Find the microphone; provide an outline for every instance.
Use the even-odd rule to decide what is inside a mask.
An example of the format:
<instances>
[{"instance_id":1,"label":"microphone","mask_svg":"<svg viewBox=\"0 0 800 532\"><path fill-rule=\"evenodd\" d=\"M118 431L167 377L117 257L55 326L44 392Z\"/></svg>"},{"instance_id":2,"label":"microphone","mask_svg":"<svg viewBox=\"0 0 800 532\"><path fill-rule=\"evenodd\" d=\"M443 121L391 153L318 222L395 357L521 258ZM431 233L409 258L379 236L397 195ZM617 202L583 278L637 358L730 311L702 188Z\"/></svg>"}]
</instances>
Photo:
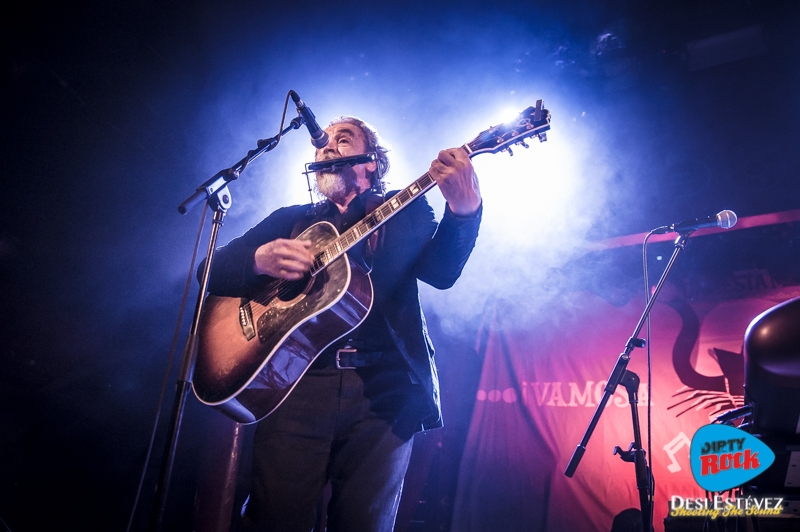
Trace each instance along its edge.
<instances>
[{"instance_id":1,"label":"microphone","mask_svg":"<svg viewBox=\"0 0 800 532\"><path fill-rule=\"evenodd\" d=\"M365 164L376 161L377 155L373 152L363 154L331 159L309 163L306 164L307 172L332 172L342 168L345 166L352 166L360 164Z\"/></svg>"},{"instance_id":2,"label":"microphone","mask_svg":"<svg viewBox=\"0 0 800 532\"><path fill-rule=\"evenodd\" d=\"M299 113L302 117L307 127L311 137L312 144L318 149L327 145L329 140L328 134L319 126L311 109L303 102L295 91L290 90L290 95L296 106Z\"/></svg>"},{"instance_id":3,"label":"microphone","mask_svg":"<svg viewBox=\"0 0 800 532\"><path fill-rule=\"evenodd\" d=\"M732 210L723 210L715 215L704 218L698 218L683 221L667 226L658 229L654 234L663 234L673 232L681 233L692 232L699 229L705 228L718 227L724 229L728 229L734 226L737 222L737 216Z\"/></svg>"}]
</instances>

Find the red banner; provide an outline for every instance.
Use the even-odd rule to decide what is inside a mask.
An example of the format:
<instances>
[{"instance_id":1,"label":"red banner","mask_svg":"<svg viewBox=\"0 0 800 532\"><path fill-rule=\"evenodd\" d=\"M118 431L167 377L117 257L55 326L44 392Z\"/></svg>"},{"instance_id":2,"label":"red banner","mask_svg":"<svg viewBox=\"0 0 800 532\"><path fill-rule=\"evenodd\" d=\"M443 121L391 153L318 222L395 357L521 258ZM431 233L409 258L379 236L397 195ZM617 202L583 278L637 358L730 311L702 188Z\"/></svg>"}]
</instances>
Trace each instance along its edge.
<instances>
[{"instance_id":1,"label":"red banner","mask_svg":"<svg viewBox=\"0 0 800 532\"><path fill-rule=\"evenodd\" d=\"M513 326L497 305L487 321L480 348L484 355L484 365L466 447L461 463L452 531L506 531L571 530L609 532L615 515L626 509L640 507L633 465L611 454L617 445L627 450L633 439L631 413L625 388L619 387L603 413L575 475L568 479L563 473L576 446L580 442L604 390L608 376L645 308L643 299L634 299L619 307L590 292L572 293L552 305L544 321L532 327ZM656 481L654 527L663 531L668 501L674 495L697 497L705 495L692 478L688 457L692 434L722 412L743 404L743 366L742 346L745 328L758 314L780 302L800 294L800 287L778 288L765 270L737 271L713 297L690 298L678 290L664 290L652 312L652 455L647 455ZM634 349L628 369L640 375L639 408L645 451L647 447L648 374L645 349Z\"/></svg>"}]
</instances>

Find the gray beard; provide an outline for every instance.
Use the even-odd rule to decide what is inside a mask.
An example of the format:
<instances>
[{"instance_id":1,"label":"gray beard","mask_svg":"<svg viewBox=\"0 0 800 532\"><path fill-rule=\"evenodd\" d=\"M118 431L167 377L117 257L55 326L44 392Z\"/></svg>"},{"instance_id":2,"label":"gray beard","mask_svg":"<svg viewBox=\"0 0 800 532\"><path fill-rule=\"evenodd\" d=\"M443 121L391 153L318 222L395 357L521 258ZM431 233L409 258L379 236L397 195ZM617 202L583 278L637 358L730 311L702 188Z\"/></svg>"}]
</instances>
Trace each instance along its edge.
<instances>
[{"instance_id":1,"label":"gray beard","mask_svg":"<svg viewBox=\"0 0 800 532\"><path fill-rule=\"evenodd\" d=\"M316 179L317 189L323 196L336 203L342 202L350 192L357 189L355 182L343 173L318 173Z\"/></svg>"}]
</instances>

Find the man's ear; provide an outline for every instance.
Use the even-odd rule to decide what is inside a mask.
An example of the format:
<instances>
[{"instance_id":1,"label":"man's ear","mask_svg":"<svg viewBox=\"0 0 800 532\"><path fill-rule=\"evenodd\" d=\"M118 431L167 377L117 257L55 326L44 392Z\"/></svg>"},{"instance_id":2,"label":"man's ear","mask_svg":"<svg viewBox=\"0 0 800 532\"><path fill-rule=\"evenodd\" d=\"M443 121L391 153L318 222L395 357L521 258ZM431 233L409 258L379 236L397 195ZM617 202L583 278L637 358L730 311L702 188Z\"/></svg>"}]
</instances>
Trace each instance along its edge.
<instances>
[{"instance_id":1,"label":"man's ear","mask_svg":"<svg viewBox=\"0 0 800 532\"><path fill-rule=\"evenodd\" d=\"M367 163L365 164L365 168L368 172L373 173L375 172L377 167L377 162L375 161L371 161L373 162Z\"/></svg>"}]
</instances>

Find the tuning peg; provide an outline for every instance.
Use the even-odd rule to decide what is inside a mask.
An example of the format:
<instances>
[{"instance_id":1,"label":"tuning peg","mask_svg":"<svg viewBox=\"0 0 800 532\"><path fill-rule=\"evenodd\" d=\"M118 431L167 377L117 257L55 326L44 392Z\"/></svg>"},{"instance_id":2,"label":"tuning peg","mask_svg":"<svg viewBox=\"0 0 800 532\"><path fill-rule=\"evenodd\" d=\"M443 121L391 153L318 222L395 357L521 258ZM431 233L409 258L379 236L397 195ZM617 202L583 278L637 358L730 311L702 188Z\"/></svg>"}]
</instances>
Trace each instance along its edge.
<instances>
[{"instance_id":1,"label":"tuning peg","mask_svg":"<svg viewBox=\"0 0 800 532\"><path fill-rule=\"evenodd\" d=\"M513 152L509 146L506 150L508 152L509 156L513 156L514 155Z\"/></svg>"},{"instance_id":2,"label":"tuning peg","mask_svg":"<svg viewBox=\"0 0 800 532\"><path fill-rule=\"evenodd\" d=\"M547 141L547 137L545 132L543 132L536 136L539 138L541 144L542 141L543 142Z\"/></svg>"},{"instance_id":3,"label":"tuning peg","mask_svg":"<svg viewBox=\"0 0 800 532\"><path fill-rule=\"evenodd\" d=\"M519 145L527 149L531 147L523 140L520 141L516 144Z\"/></svg>"}]
</instances>

